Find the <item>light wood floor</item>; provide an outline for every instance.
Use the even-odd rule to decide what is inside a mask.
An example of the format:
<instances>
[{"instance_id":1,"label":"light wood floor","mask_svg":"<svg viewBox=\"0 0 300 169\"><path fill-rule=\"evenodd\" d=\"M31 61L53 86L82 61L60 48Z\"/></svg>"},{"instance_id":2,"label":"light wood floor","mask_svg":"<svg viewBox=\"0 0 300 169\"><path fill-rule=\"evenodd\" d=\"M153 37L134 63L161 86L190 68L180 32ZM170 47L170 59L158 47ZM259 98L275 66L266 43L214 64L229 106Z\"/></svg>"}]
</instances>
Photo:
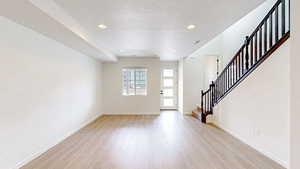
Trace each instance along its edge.
<instances>
[{"instance_id":1,"label":"light wood floor","mask_svg":"<svg viewBox=\"0 0 300 169\"><path fill-rule=\"evenodd\" d=\"M231 136L223 131L210 126L204 125L197 120L189 116L182 116L175 112L164 112L159 116L103 116L39 157L22 168L23 169L284 169L282 167Z\"/></svg>"}]
</instances>

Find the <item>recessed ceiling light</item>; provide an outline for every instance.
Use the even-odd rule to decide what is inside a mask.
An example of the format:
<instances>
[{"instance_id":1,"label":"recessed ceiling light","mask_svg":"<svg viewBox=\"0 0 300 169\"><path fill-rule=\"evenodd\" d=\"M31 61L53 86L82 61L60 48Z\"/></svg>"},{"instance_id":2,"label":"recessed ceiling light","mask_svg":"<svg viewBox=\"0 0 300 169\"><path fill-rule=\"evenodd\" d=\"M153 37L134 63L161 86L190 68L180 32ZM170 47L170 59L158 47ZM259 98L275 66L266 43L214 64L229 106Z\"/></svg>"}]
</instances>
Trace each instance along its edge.
<instances>
[{"instance_id":1,"label":"recessed ceiling light","mask_svg":"<svg viewBox=\"0 0 300 169\"><path fill-rule=\"evenodd\" d=\"M189 30L195 29L197 27L194 25L188 25L187 28Z\"/></svg>"},{"instance_id":2,"label":"recessed ceiling light","mask_svg":"<svg viewBox=\"0 0 300 169\"><path fill-rule=\"evenodd\" d=\"M107 27L107 26L103 24L100 24L99 23L98 28L102 29L106 29Z\"/></svg>"}]
</instances>

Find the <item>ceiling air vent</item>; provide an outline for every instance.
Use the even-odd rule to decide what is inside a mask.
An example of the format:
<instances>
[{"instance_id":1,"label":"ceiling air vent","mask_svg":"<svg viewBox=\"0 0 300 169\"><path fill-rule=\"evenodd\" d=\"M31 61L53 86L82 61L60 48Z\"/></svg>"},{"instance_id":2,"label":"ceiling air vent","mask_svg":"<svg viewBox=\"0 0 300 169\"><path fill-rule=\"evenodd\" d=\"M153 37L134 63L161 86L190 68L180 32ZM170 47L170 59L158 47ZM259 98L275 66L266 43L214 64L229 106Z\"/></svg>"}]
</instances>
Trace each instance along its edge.
<instances>
[{"instance_id":1,"label":"ceiling air vent","mask_svg":"<svg viewBox=\"0 0 300 169\"><path fill-rule=\"evenodd\" d=\"M194 45L198 45L196 44L200 43L200 40L198 40L194 42Z\"/></svg>"}]
</instances>

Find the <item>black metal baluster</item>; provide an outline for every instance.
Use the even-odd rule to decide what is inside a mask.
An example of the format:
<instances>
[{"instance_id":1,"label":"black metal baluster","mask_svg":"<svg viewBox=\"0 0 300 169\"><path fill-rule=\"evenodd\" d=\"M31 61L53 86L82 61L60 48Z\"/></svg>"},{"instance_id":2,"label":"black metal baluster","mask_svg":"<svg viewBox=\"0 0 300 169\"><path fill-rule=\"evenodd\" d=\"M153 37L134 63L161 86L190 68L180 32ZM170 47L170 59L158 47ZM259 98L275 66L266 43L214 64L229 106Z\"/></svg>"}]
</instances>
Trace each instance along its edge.
<instances>
[{"instance_id":1,"label":"black metal baluster","mask_svg":"<svg viewBox=\"0 0 300 169\"><path fill-rule=\"evenodd\" d=\"M218 94L219 94L218 90L219 84L219 77L216 81L215 86L216 84L215 89L216 94L215 92L216 97L215 95L215 102L218 98Z\"/></svg>"},{"instance_id":2,"label":"black metal baluster","mask_svg":"<svg viewBox=\"0 0 300 169\"><path fill-rule=\"evenodd\" d=\"M259 30L259 59L258 59L259 61L262 56L262 27L260 27Z\"/></svg>"},{"instance_id":3,"label":"black metal baluster","mask_svg":"<svg viewBox=\"0 0 300 169\"><path fill-rule=\"evenodd\" d=\"M270 49L273 45L273 15L271 12L269 20L269 47Z\"/></svg>"},{"instance_id":4,"label":"black metal baluster","mask_svg":"<svg viewBox=\"0 0 300 169\"><path fill-rule=\"evenodd\" d=\"M235 60L235 71L234 69L235 73L235 84L237 82L238 78L238 70L237 72L238 68L238 57L237 56L239 55L236 55Z\"/></svg>"},{"instance_id":5,"label":"black metal baluster","mask_svg":"<svg viewBox=\"0 0 300 169\"><path fill-rule=\"evenodd\" d=\"M234 73L234 64L235 60L233 58L231 66L231 75L232 73L231 82L232 82L231 85L231 87L234 83L234 76L235 78Z\"/></svg>"},{"instance_id":6,"label":"black metal baluster","mask_svg":"<svg viewBox=\"0 0 300 169\"><path fill-rule=\"evenodd\" d=\"M208 92L207 90L206 97L206 104L207 102L206 113L208 111L209 105L209 101L208 103L209 97Z\"/></svg>"},{"instance_id":7,"label":"black metal baluster","mask_svg":"<svg viewBox=\"0 0 300 169\"><path fill-rule=\"evenodd\" d=\"M229 68L228 66L229 70L229 89L231 87L232 83L232 63L231 61Z\"/></svg>"},{"instance_id":8,"label":"black metal baluster","mask_svg":"<svg viewBox=\"0 0 300 169\"><path fill-rule=\"evenodd\" d=\"M227 90L225 91L228 91L230 86L230 76L229 67L227 67Z\"/></svg>"},{"instance_id":9,"label":"black metal baluster","mask_svg":"<svg viewBox=\"0 0 300 169\"><path fill-rule=\"evenodd\" d=\"M210 110L210 101L211 93L211 89L209 88L208 92L207 96L208 94L208 113Z\"/></svg>"},{"instance_id":10,"label":"black metal baluster","mask_svg":"<svg viewBox=\"0 0 300 169\"><path fill-rule=\"evenodd\" d=\"M238 80L241 76L241 70L240 72L241 64L241 56L240 58L241 54L239 51L238 56Z\"/></svg>"},{"instance_id":11,"label":"black metal baluster","mask_svg":"<svg viewBox=\"0 0 300 169\"><path fill-rule=\"evenodd\" d=\"M228 65L226 69L227 75L227 87L226 92L228 90L230 82L230 74L229 67Z\"/></svg>"},{"instance_id":12,"label":"black metal baluster","mask_svg":"<svg viewBox=\"0 0 300 169\"><path fill-rule=\"evenodd\" d=\"M224 96L225 90L225 80L224 71L222 74L222 96Z\"/></svg>"},{"instance_id":13,"label":"black metal baluster","mask_svg":"<svg viewBox=\"0 0 300 169\"><path fill-rule=\"evenodd\" d=\"M218 81L219 83L218 78L215 83L215 98L214 102L216 103L216 101L218 97Z\"/></svg>"},{"instance_id":14,"label":"black metal baluster","mask_svg":"<svg viewBox=\"0 0 300 169\"><path fill-rule=\"evenodd\" d=\"M224 71L223 76L223 95L225 95L226 89L226 75Z\"/></svg>"},{"instance_id":15,"label":"black metal baluster","mask_svg":"<svg viewBox=\"0 0 300 169\"><path fill-rule=\"evenodd\" d=\"M210 105L209 104L210 107L210 113L212 110L211 111L212 103L212 95L213 97L212 92L212 86L209 93L210 93L210 101L209 99Z\"/></svg>"},{"instance_id":16,"label":"black metal baluster","mask_svg":"<svg viewBox=\"0 0 300 169\"><path fill-rule=\"evenodd\" d=\"M221 86L220 81L221 83L221 78L219 76L218 85L218 89L217 87L218 95L217 100L219 100L221 95L221 87L220 89Z\"/></svg>"},{"instance_id":17,"label":"black metal baluster","mask_svg":"<svg viewBox=\"0 0 300 169\"><path fill-rule=\"evenodd\" d=\"M267 45L267 38L268 40L267 35L267 31L268 29L267 18L264 22L264 55L266 53L268 48Z\"/></svg>"},{"instance_id":18,"label":"black metal baluster","mask_svg":"<svg viewBox=\"0 0 300 169\"><path fill-rule=\"evenodd\" d=\"M257 31L255 34L255 38L254 41L255 39L254 44L254 64L257 62L258 58L257 59L258 55L258 49L257 38L258 40L257 33L258 35Z\"/></svg>"},{"instance_id":19,"label":"black metal baluster","mask_svg":"<svg viewBox=\"0 0 300 169\"><path fill-rule=\"evenodd\" d=\"M211 96L212 94L211 99L211 113L213 111L212 107L213 109L214 99L214 85L212 82L212 87Z\"/></svg>"},{"instance_id":20,"label":"black metal baluster","mask_svg":"<svg viewBox=\"0 0 300 169\"><path fill-rule=\"evenodd\" d=\"M226 78L227 80L226 73L226 69L223 76L224 76L224 96L226 92Z\"/></svg>"},{"instance_id":21,"label":"black metal baluster","mask_svg":"<svg viewBox=\"0 0 300 169\"><path fill-rule=\"evenodd\" d=\"M221 78L219 76L218 82L217 93L218 91L217 97L218 95L217 100L219 100L221 92L220 88L221 86L220 87Z\"/></svg>"},{"instance_id":22,"label":"black metal baluster","mask_svg":"<svg viewBox=\"0 0 300 169\"><path fill-rule=\"evenodd\" d=\"M219 80L219 88L220 92L218 100L222 97L223 93L223 75L222 77L223 71L220 75Z\"/></svg>"},{"instance_id":23,"label":"black metal baluster","mask_svg":"<svg viewBox=\"0 0 300 169\"><path fill-rule=\"evenodd\" d=\"M232 75L231 79L232 77L232 82L231 86L233 86L235 78L234 70L234 66L235 60L234 61L233 59L231 69Z\"/></svg>"},{"instance_id":24,"label":"black metal baluster","mask_svg":"<svg viewBox=\"0 0 300 169\"><path fill-rule=\"evenodd\" d=\"M249 68L249 36L247 36L245 42L245 50L246 48L245 53L246 51L245 56L245 66L246 72Z\"/></svg>"},{"instance_id":25,"label":"black metal baluster","mask_svg":"<svg viewBox=\"0 0 300 169\"><path fill-rule=\"evenodd\" d=\"M225 87L224 94L225 94L227 90L227 86L228 82L227 84L228 79L227 72L227 67L225 70L225 75L224 73L225 79Z\"/></svg>"},{"instance_id":26,"label":"black metal baluster","mask_svg":"<svg viewBox=\"0 0 300 169\"><path fill-rule=\"evenodd\" d=\"M281 2L282 8L282 12L281 10L282 14L282 35L283 37L286 31L286 14L285 10L286 12L285 6L286 8L285 1L286 0L282 0L282 4Z\"/></svg>"},{"instance_id":27,"label":"black metal baluster","mask_svg":"<svg viewBox=\"0 0 300 169\"><path fill-rule=\"evenodd\" d=\"M251 41L250 44L251 42L250 48L251 52L250 53L250 67L252 67L253 63L254 65L253 60L254 52L253 51L254 47L253 46L253 37L252 37Z\"/></svg>"},{"instance_id":28,"label":"black metal baluster","mask_svg":"<svg viewBox=\"0 0 300 169\"><path fill-rule=\"evenodd\" d=\"M201 91L201 108L203 112L204 108L204 99L203 101L204 98L203 97L204 93L202 89Z\"/></svg>"},{"instance_id":29,"label":"black metal baluster","mask_svg":"<svg viewBox=\"0 0 300 169\"><path fill-rule=\"evenodd\" d=\"M206 111L206 104L207 106L206 101L206 94L204 92L204 108L203 113L207 112Z\"/></svg>"},{"instance_id":30,"label":"black metal baluster","mask_svg":"<svg viewBox=\"0 0 300 169\"><path fill-rule=\"evenodd\" d=\"M244 48L243 46L242 51L241 56L242 54L241 58L242 57L241 61L242 65L241 64L242 68L241 66L242 72L242 77L244 74Z\"/></svg>"},{"instance_id":31,"label":"black metal baluster","mask_svg":"<svg viewBox=\"0 0 300 169\"><path fill-rule=\"evenodd\" d=\"M225 77L226 81L225 88L225 94L228 88L228 69L226 67L225 72Z\"/></svg>"},{"instance_id":32,"label":"black metal baluster","mask_svg":"<svg viewBox=\"0 0 300 169\"><path fill-rule=\"evenodd\" d=\"M277 43L279 39L279 16L278 7L276 7L275 12L275 43Z\"/></svg>"}]
</instances>

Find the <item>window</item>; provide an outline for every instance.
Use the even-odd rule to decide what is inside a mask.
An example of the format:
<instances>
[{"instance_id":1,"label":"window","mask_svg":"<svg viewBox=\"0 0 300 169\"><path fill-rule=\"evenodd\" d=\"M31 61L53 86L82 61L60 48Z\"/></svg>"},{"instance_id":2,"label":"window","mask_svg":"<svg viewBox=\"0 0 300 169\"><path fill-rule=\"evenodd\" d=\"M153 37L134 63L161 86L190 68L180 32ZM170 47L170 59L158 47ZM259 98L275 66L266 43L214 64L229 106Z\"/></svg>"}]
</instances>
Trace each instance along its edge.
<instances>
[{"instance_id":1,"label":"window","mask_svg":"<svg viewBox=\"0 0 300 169\"><path fill-rule=\"evenodd\" d=\"M147 69L141 68L127 68L122 70L123 78L123 89L122 93L124 96L143 95L147 95Z\"/></svg>"},{"instance_id":2,"label":"window","mask_svg":"<svg viewBox=\"0 0 300 169\"><path fill-rule=\"evenodd\" d=\"M166 77L173 77L174 75L174 70L172 69L164 69L163 72L163 76Z\"/></svg>"}]
</instances>

